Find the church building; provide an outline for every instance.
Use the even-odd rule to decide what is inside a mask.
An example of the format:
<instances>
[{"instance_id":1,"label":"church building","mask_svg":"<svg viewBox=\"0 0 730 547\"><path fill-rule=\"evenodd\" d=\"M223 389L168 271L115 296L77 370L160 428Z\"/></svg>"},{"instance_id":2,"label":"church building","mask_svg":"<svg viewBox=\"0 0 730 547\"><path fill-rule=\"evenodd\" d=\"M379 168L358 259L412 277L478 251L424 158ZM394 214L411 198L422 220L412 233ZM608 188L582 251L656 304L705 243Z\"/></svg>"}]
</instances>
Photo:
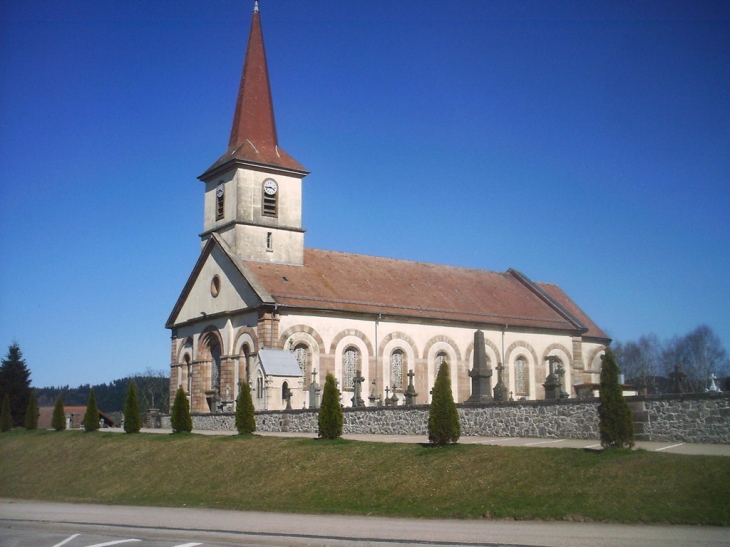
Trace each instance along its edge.
<instances>
[{"instance_id":1,"label":"church building","mask_svg":"<svg viewBox=\"0 0 730 547\"><path fill-rule=\"evenodd\" d=\"M331 372L337 379L344 406L403 405L407 389L412 396L410 403L427 404L440 364L448 362L455 401L474 402L472 385L475 332L483 333L484 347L476 349L490 368L489 389L500 388L506 398L535 400L547 397L546 379L549 375L559 382L562 397L580 395L581 387L598 383L601 354L611 340L557 285L535 282L517 270L497 272L306 248L302 220L303 180L309 172L278 144L259 10L256 2L227 151L198 178L204 183L202 250L165 326L171 330L171 398L180 386L187 392L193 413L231 412L243 381L248 381L257 411L317 406L314 388ZM362 398L355 396L361 385Z\"/></svg>"}]
</instances>

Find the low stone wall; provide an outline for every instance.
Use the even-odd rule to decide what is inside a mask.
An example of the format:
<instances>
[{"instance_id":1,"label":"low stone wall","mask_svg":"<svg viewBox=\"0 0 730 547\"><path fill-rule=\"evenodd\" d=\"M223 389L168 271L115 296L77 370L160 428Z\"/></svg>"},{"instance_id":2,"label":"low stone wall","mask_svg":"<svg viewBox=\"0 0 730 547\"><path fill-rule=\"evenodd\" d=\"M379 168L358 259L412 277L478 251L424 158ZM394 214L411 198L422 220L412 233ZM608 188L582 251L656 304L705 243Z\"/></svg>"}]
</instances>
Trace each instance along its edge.
<instances>
[{"instance_id":1,"label":"low stone wall","mask_svg":"<svg viewBox=\"0 0 730 547\"><path fill-rule=\"evenodd\" d=\"M695 443L707 443L730 444L730 392L721 395L699 394L691 394L680 397L674 396L643 397L629 398L629 403L632 408L634 418L635 434L637 440L672 441Z\"/></svg>"},{"instance_id":2,"label":"low stone wall","mask_svg":"<svg viewBox=\"0 0 730 547\"><path fill-rule=\"evenodd\" d=\"M599 399L569 399L558 401L518 401L500 404L474 405L458 405L463 436L559 438L566 439L599 439L599 429L597 411ZM718 395L701 394L637 397L627 398L634 414L636 440L668 441L730 444L730 392ZM344 408L343 433L359 434L427 435L428 406L411 407L359 408ZM256 414L257 431L274 432L286 431L317 434L317 410L291 410L260 412ZM223 414L193 414L193 428L201 430L235 430L235 414ZM170 416L162 416L161 427L170 428Z\"/></svg>"}]
</instances>

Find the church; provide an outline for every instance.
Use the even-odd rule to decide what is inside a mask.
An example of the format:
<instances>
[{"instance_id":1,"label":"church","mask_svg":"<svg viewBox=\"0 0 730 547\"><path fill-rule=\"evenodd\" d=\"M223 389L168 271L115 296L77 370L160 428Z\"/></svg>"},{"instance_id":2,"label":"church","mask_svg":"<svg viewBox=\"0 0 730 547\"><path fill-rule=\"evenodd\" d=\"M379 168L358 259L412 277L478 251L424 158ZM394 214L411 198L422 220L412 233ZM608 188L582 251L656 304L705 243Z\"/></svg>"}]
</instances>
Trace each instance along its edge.
<instances>
[{"instance_id":1,"label":"church","mask_svg":"<svg viewBox=\"0 0 730 547\"><path fill-rule=\"evenodd\" d=\"M202 250L165 326L171 330L170 397L181 387L187 392L192 413L233 412L241 384L248 382L256 410L317 407L316 388L330 372L337 380L344 406L402 405L427 403L440 365L448 362L454 399L458 403L475 401L472 385L474 354L486 360L488 390L500 391L502 398L536 400L548 397L547 377L557 380L561 397L577 397L586 387L598 384L601 356L611 339L555 284L535 282L518 270L497 272L306 248L302 220L303 181L309 171L279 146L259 11L256 1L227 150L198 178L204 183ZM491 399L491 393L480 394L479 401ZM485 340L475 351L476 340Z\"/></svg>"}]
</instances>

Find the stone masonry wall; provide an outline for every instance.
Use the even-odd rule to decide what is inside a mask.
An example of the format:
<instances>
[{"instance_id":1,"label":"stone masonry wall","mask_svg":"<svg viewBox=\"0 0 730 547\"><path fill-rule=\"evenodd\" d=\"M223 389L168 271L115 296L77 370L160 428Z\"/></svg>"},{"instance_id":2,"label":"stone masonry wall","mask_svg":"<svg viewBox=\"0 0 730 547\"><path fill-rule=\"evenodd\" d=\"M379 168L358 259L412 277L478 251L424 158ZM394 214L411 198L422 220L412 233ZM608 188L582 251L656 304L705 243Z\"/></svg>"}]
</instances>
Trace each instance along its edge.
<instances>
[{"instance_id":1,"label":"stone masonry wall","mask_svg":"<svg viewBox=\"0 0 730 547\"><path fill-rule=\"evenodd\" d=\"M570 399L561 401L521 401L499 404L477 405L458 405L463 436L559 438L568 439L599 439L599 429L597 413L598 399ZM699 394L664 396L634 397L627 398L634 414L636 438L640 440L730 444L730 392L719 395ZM343 433L358 434L427 435L428 406L378 408L344 408ZM260 412L256 414L257 431L274 432L286 431L317 434L317 410L292 410ZM235 430L235 414L193 414L193 428L200 430ZM170 416L163 416L161 422L163 428L170 428Z\"/></svg>"}]
</instances>

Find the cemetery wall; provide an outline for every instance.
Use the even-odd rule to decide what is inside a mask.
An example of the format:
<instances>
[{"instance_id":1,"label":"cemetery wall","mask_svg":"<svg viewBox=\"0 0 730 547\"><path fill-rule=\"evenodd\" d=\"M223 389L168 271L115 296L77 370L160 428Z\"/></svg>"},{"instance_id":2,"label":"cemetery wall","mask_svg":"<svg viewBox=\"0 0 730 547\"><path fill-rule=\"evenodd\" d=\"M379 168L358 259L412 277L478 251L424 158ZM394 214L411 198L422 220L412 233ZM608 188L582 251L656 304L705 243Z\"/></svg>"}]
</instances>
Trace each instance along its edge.
<instances>
[{"instance_id":1,"label":"cemetery wall","mask_svg":"<svg viewBox=\"0 0 730 547\"><path fill-rule=\"evenodd\" d=\"M597 413L598 399L569 399L558 401L518 401L498 404L472 405L458 405L463 436L559 438L576 439L599 439L599 430ZM634 397L626 398L633 412L637 440L730 444L730 393ZM344 408L343 433L358 434L427 435L428 405L409 407L384 407ZM256 413L257 431L317 433L317 410L290 410L286 411L265 411ZM235 430L235 414L193 414L193 428L201 430ZM170 416L163 416L161 422L163 428L170 428Z\"/></svg>"}]
</instances>

